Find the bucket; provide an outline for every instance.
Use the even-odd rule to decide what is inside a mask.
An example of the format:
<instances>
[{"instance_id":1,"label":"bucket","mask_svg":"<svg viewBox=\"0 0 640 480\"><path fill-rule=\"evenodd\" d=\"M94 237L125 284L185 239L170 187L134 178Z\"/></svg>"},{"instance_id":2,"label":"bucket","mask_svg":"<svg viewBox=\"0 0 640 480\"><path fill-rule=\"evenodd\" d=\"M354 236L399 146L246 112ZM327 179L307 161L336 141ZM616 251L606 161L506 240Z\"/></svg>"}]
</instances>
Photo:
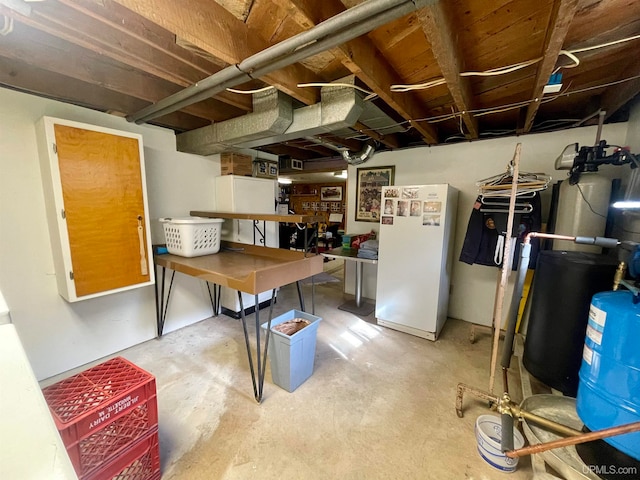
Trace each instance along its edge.
<instances>
[{"instance_id":1,"label":"bucket","mask_svg":"<svg viewBox=\"0 0 640 480\"><path fill-rule=\"evenodd\" d=\"M597 293L592 299L583 353L582 364L579 374L580 380L576 404L577 413L586 426L592 431L640 421L640 349L638 349L638 339L640 335L640 304L633 304L633 294L627 291ZM637 432L603 439L609 444L635 459L640 461L640 432Z\"/></svg>"},{"instance_id":2,"label":"bucket","mask_svg":"<svg viewBox=\"0 0 640 480\"><path fill-rule=\"evenodd\" d=\"M502 452L501 445L501 435L502 429L500 417L493 415L482 415L477 418L475 426L475 433L478 452L483 459L491 466L503 472L510 473L516 470L519 458L509 458ZM524 439L522 435L518 430L514 428L514 449L521 449L524 445Z\"/></svg>"}]
</instances>

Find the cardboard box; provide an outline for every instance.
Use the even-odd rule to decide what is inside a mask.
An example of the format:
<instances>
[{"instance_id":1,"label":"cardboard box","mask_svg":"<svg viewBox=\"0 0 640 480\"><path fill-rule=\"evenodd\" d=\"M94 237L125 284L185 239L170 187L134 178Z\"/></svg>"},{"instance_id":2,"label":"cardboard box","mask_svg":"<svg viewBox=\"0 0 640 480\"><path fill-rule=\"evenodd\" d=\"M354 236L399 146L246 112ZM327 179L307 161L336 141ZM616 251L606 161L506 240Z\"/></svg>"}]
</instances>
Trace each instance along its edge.
<instances>
[{"instance_id":1,"label":"cardboard box","mask_svg":"<svg viewBox=\"0 0 640 480\"><path fill-rule=\"evenodd\" d=\"M253 163L253 177L274 179L278 177L278 163L275 161L264 160L260 159L256 159Z\"/></svg>"},{"instance_id":2,"label":"cardboard box","mask_svg":"<svg viewBox=\"0 0 640 480\"><path fill-rule=\"evenodd\" d=\"M252 157L249 155L241 154L234 152L223 152L221 155L221 175L232 175L252 176L253 172Z\"/></svg>"}]
</instances>

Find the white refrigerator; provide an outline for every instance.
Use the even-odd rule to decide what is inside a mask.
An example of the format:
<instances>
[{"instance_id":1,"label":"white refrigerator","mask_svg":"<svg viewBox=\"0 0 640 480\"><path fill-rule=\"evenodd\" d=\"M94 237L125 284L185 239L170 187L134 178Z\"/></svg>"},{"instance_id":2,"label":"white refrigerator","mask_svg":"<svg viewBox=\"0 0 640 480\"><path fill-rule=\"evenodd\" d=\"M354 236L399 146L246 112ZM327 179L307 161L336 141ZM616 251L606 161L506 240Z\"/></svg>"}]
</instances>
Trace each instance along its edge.
<instances>
[{"instance_id":1,"label":"white refrigerator","mask_svg":"<svg viewBox=\"0 0 640 480\"><path fill-rule=\"evenodd\" d=\"M276 214L276 180L234 175L225 175L216 177L215 185L216 211L235 213ZM254 227L253 220L246 220L226 219L222 227L221 236L222 240L279 248L278 222L258 222L258 231ZM221 287L221 305L224 313L235 317L239 317L240 307L237 292L226 287ZM256 304L254 295L242 293L242 298L245 312ZM268 302L271 298L271 291L259 293L259 303ZM264 233L263 237L260 232Z\"/></svg>"},{"instance_id":2,"label":"white refrigerator","mask_svg":"<svg viewBox=\"0 0 640 480\"><path fill-rule=\"evenodd\" d=\"M435 341L446 321L447 315L452 264L452 252L458 191L447 184L383 187L380 224L375 317L379 325Z\"/></svg>"}]
</instances>

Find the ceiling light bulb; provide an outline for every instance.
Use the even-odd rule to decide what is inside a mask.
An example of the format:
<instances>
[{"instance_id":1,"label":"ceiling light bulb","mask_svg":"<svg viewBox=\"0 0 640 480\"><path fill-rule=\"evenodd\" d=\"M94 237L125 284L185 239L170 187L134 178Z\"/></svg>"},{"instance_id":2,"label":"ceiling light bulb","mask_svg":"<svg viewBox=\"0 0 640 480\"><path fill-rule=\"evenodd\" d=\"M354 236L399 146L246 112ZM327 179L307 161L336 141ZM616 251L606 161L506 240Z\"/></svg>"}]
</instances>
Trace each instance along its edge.
<instances>
[{"instance_id":1,"label":"ceiling light bulb","mask_svg":"<svg viewBox=\"0 0 640 480\"><path fill-rule=\"evenodd\" d=\"M291 184L292 182L292 180L287 178L278 178L278 183L281 184Z\"/></svg>"}]
</instances>

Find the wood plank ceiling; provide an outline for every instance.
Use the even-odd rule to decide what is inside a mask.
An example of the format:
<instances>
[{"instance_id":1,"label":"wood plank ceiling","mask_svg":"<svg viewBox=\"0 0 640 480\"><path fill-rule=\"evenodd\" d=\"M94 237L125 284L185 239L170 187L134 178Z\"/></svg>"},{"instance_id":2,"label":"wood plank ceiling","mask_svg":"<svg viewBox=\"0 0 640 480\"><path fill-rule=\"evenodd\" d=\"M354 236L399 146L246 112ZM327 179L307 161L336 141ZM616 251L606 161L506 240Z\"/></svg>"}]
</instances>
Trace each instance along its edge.
<instances>
[{"instance_id":1,"label":"wood plank ceiling","mask_svg":"<svg viewBox=\"0 0 640 480\"><path fill-rule=\"evenodd\" d=\"M334 158L325 168L335 168L337 152L325 142L357 151L373 141L378 149L394 149L572 127L597 121L597 112L604 109L607 121L625 120L630 102L640 90L640 0L424 0L417 10L311 57L233 87L246 90L272 86L292 97L296 108L320 101L320 88L297 86L302 83L333 82L353 74L357 85L375 94L367 100L383 115L383 122L358 120L347 129L321 135L324 146L302 138L261 146L265 151L310 162ZM0 1L0 85L127 117L279 42L299 34L363 2L357 0L87 0ZM224 91L148 122L184 132L252 113L252 96ZM562 90L557 94L544 94L543 89L554 72L562 73ZM409 85L431 82L427 88L399 91L391 85ZM502 75L490 70L527 63ZM582 49L630 38L630 40L588 50ZM323 162L313 162L320 169Z\"/></svg>"}]
</instances>

